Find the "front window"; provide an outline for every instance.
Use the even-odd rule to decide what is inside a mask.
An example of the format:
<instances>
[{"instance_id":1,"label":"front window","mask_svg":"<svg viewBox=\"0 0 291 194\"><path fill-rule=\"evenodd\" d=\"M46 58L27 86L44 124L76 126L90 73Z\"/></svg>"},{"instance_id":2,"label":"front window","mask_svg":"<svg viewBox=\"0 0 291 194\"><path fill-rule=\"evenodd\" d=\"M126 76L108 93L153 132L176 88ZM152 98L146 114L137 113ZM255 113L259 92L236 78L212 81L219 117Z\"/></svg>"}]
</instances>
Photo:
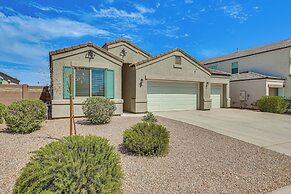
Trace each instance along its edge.
<instances>
[{"instance_id":1,"label":"front window","mask_svg":"<svg viewBox=\"0 0 291 194\"><path fill-rule=\"evenodd\" d=\"M101 69L92 69L92 96L104 96L105 94L105 71Z\"/></svg>"},{"instance_id":2,"label":"front window","mask_svg":"<svg viewBox=\"0 0 291 194\"><path fill-rule=\"evenodd\" d=\"M232 74L234 74L238 73L238 62L234 62L231 64Z\"/></svg>"},{"instance_id":3,"label":"front window","mask_svg":"<svg viewBox=\"0 0 291 194\"><path fill-rule=\"evenodd\" d=\"M209 66L209 69L216 70L217 70L217 65L213 65Z\"/></svg>"},{"instance_id":4,"label":"front window","mask_svg":"<svg viewBox=\"0 0 291 194\"><path fill-rule=\"evenodd\" d=\"M88 68L76 68L76 87L76 96L90 96L90 69Z\"/></svg>"}]
</instances>

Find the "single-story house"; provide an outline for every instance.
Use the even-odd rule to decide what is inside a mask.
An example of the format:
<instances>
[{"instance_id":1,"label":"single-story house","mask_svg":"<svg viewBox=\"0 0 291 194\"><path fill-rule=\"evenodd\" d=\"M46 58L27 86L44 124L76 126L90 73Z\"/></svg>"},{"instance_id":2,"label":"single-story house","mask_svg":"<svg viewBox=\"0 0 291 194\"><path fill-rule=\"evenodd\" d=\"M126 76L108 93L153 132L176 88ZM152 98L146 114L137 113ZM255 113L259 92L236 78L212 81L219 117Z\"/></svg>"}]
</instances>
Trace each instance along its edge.
<instances>
[{"instance_id":1,"label":"single-story house","mask_svg":"<svg viewBox=\"0 0 291 194\"><path fill-rule=\"evenodd\" d=\"M230 88L231 106L239 108L251 108L256 109L256 102L260 97L265 96L282 96L284 93L284 83L285 79L280 77L270 76L257 73L253 72L248 72L244 72L231 75L230 84Z\"/></svg>"},{"instance_id":2,"label":"single-story house","mask_svg":"<svg viewBox=\"0 0 291 194\"><path fill-rule=\"evenodd\" d=\"M19 84L20 81L18 79L6 74L2 72L0 72L0 85L5 84Z\"/></svg>"},{"instance_id":3,"label":"single-story house","mask_svg":"<svg viewBox=\"0 0 291 194\"><path fill-rule=\"evenodd\" d=\"M50 52L50 65L52 96L52 118L69 117L69 86L68 75L73 74L73 91L75 116L82 116L82 103L88 96L102 96L112 99L115 103L117 107L115 114L119 115L126 111L134 113L143 113L149 111L196 110L208 110L212 108L230 107L229 89L230 83L230 74L222 71L208 69L181 49L174 49L154 57L128 40L121 39L111 42L105 43L102 48L92 43L87 43Z\"/></svg>"}]
</instances>

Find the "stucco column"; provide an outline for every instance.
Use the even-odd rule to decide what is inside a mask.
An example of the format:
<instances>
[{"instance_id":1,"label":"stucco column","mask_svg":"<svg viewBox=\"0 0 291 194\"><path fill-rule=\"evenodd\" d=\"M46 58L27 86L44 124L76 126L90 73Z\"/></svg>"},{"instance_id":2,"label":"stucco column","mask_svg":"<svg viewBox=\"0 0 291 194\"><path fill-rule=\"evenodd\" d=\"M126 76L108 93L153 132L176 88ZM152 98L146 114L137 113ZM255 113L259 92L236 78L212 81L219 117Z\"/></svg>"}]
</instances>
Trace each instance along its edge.
<instances>
[{"instance_id":1,"label":"stucco column","mask_svg":"<svg viewBox=\"0 0 291 194\"><path fill-rule=\"evenodd\" d=\"M223 84L223 99L224 97L223 103L223 107L230 107L231 103L230 94L230 85L229 83L227 84Z\"/></svg>"},{"instance_id":2,"label":"stucco column","mask_svg":"<svg viewBox=\"0 0 291 194\"><path fill-rule=\"evenodd\" d=\"M202 96L203 94L202 98L203 100L201 108L203 110L210 110L211 108L211 100L210 96L211 90L210 82L206 81L208 82L203 82L201 83L203 87Z\"/></svg>"}]
</instances>

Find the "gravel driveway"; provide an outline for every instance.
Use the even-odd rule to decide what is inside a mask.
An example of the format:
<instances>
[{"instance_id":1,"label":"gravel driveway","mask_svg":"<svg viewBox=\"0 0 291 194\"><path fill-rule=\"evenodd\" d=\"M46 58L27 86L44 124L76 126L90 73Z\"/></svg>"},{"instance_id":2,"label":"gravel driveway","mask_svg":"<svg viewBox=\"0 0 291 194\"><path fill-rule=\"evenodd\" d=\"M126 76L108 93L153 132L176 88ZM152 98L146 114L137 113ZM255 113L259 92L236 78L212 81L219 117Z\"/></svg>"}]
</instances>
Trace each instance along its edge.
<instances>
[{"instance_id":1,"label":"gravel driveway","mask_svg":"<svg viewBox=\"0 0 291 194\"><path fill-rule=\"evenodd\" d=\"M124 193L240 193L265 193L286 185L291 184L291 157L284 155L250 144L204 129L188 124L159 117L159 121L169 129L170 133L170 151L168 156L161 158L150 158L131 156L120 152L125 176L123 183ZM48 143L67 135L69 123L68 119L52 120L44 122L42 129L31 134L23 135L7 133L4 129L5 125L0 125L0 193L11 193L15 181L19 174L20 170L29 160L32 151L36 150ZM78 133L83 135L92 134L108 138L118 149L122 141L122 131L136 122L140 121L140 117L113 117L112 123L106 125L98 126L88 125L83 118L77 120Z\"/></svg>"}]
</instances>

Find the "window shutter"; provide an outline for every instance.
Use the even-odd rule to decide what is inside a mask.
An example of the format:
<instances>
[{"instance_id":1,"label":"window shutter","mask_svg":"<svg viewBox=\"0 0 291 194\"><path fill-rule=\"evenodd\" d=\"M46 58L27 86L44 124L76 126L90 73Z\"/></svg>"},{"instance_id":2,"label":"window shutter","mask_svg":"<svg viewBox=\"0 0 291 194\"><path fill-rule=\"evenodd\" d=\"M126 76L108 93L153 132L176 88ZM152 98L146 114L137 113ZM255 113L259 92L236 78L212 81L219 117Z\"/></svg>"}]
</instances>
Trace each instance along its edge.
<instances>
[{"instance_id":1,"label":"window shutter","mask_svg":"<svg viewBox=\"0 0 291 194\"><path fill-rule=\"evenodd\" d=\"M63 70L63 97L64 99L68 99L70 98L69 81L69 75L72 74L72 93L73 99L75 95L74 94L74 81L75 83L74 68L72 67L64 67Z\"/></svg>"},{"instance_id":2,"label":"window shutter","mask_svg":"<svg viewBox=\"0 0 291 194\"><path fill-rule=\"evenodd\" d=\"M108 98L114 98L114 71L112 70L106 70L106 76L105 74L106 79L106 83L105 84L106 88L105 90L106 94L105 97Z\"/></svg>"}]
</instances>

